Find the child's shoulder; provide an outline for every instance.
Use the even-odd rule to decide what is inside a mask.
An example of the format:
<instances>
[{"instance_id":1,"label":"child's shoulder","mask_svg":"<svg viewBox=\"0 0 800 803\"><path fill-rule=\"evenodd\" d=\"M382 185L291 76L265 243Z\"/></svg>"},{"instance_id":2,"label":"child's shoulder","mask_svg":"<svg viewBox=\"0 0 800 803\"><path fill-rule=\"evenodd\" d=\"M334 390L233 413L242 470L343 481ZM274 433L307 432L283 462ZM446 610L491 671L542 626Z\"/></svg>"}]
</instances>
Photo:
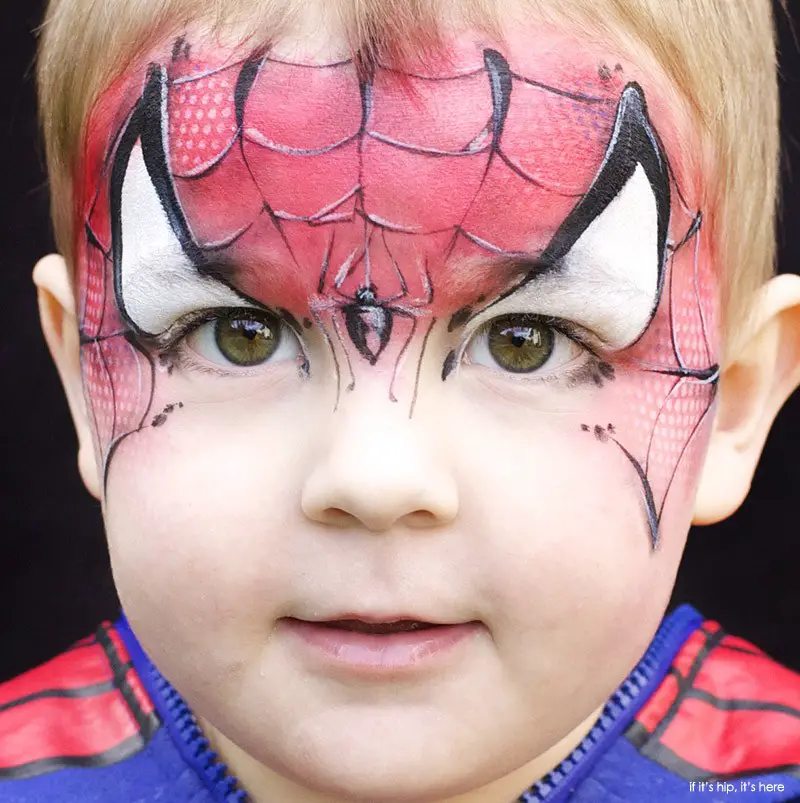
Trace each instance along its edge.
<instances>
[{"instance_id":1,"label":"child's shoulder","mask_svg":"<svg viewBox=\"0 0 800 803\"><path fill-rule=\"evenodd\" d=\"M175 751L116 626L106 622L90 637L79 642L58 657L0 686L0 802L5 803L76 803L88 800L113 800L117 803L161 798L174 802L191 799L178 794L181 787L196 795L197 789Z\"/></svg>"},{"instance_id":2,"label":"child's shoulder","mask_svg":"<svg viewBox=\"0 0 800 803\"><path fill-rule=\"evenodd\" d=\"M661 680L628 727L617 751L626 764L620 775L645 779L673 790L665 799L683 800L681 788L690 800L695 793L721 801L736 795L745 800L794 801L800 796L800 675L779 664L754 645L723 630L718 623L706 620L684 640Z\"/></svg>"},{"instance_id":3,"label":"child's shoulder","mask_svg":"<svg viewBox=\"0 0 800 803\"><path fill-rule=\"evenodd\" d=\"M92 636L79 642L54 659L0 686L0 777L31 777L62 767L89 767L107 765L126 758L142 750L156 727L152 703L144 691L123 643L114 627L106 622Z\"/></svg>"},{"instance_id":4,"label":"child's shoulder","mask_svg":"<svg viewBox=\"0 0 800 803\"><path fill-rule=\"evenodd\" d=\"M607 803L632 803L657 800L661 803L686 803L699 799L722 803L734 800L784 803L800 800L800 675L784 667L749 642L726 633L718 623L706 620L690 606L683 606L666 618L641 662L609 700L593 732L565 762L533 788L534 795L523 798L526 803Z\"/></svg>"},{"instance_id":5,"label":"child's shoulder","mask_svg":"<svg viewBox=\"0 0 800 803\"><path fill-rule=\"evenodd\" d=\"M662 682L638 714L627 735L643 754L687 778L732 777L785 769L800 777L800 675L776 662L751 643L729 634L714 621L706 621L687 638L673 660Z\"/></svg>"}]
</instances>

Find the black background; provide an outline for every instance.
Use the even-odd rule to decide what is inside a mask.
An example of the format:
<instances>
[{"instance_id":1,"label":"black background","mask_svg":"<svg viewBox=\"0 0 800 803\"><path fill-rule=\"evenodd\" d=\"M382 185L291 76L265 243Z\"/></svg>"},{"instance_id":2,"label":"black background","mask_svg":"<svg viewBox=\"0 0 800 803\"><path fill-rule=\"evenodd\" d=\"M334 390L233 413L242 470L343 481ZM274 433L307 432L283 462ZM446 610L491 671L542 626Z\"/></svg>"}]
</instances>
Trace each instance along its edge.
<instances>
[{"instance_id":1,"label":"black background","mask_svg":"<svg viewBox=\"0 0 800 803\"><path fill-rule=\"evenodd\" d=\"M0 371L2 410L0 426L0 681L36 664L92 631L101 618L114 618L118 609L103 538L99 505L84 490L77 474L75 439L64 398L39 330L30 272L36 260L53 249L47 210L48 199L34 106L33 64L36 28L41 18L41 3L18 0L4 4L0 26L0 77L4 88L0 97L0 268L4 290L0 298ZM800 396L796 395L782 412L768 442L750 496L739 513L725 523L691 532L673 602L691 601L708 616L722 620L727 629L752 640L780 660L800 670L800 529L798 525L800 426ZM800 54L786 17L780 13L781 62L784 121L784 190L779 267L782 272L800 272L800 180L794 180L800 166Z\"/></svg>"}]
</instances>

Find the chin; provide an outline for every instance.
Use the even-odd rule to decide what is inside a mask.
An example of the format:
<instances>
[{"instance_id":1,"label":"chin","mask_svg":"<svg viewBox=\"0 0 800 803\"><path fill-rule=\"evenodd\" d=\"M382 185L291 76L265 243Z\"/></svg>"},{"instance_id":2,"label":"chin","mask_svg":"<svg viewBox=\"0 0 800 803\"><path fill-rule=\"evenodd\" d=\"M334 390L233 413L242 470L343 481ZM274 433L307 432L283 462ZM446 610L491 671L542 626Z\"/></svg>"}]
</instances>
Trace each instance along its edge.
<instances>
[{"instance_id":1,"label":"chin","mask_svg":"<svg viewBox=\"0 0 800 803\"><path fill-rule=\"evenodd\" d=\"M341 748L334 760L339 763L335 766L312 766L293 774L293 780L306 788L325 795L342 803L436 803L464 793L476 787L463 776L464 766L447 767L435 766L429 761L420 766L415 762L410 764L401 757L383 755L381 760L364 764L344 759Z\"/></svg>"},{"instance_id":2,"label":"chin","mask_svg":"<svg viewBox=\"0 0 800 803\"><path fill-rule=\"evenodd\" d=\"M426 717L404 717L396 711L348 716L322 715L320 721L282 730L281 753L254 754L260 761L301 786L346 803L434 803L478 787L491 780L467 776L468 769L475 774L477 761L464 754L458 732L443 726L441 719L437 722L433 711Z\"/></svg>"}]
</instances>

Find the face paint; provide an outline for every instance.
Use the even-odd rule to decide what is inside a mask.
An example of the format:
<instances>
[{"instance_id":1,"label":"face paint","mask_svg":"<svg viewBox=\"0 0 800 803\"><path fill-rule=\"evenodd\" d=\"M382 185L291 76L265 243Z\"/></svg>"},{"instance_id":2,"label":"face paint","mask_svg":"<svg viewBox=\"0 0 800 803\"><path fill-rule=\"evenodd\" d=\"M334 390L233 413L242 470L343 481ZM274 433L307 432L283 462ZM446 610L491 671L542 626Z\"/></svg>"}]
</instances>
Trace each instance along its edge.
<instances>
[{"instance_id":1,"label":"face paint","mask_svg":"<svg viewBox=\"0 0 800 803\"><path fill-rule=\"evenodd\" d=\"M585 355L552 397L580 392L580 430L616 451L614 459L638 485L648 538L655 549L667 495L690 452L699 456L718 377L715 355L715 282L700 262L701 213L689 208L675 179L639 83L622 81L621 70L549 67L557 82L518 71L508 56L487 47L439 72L424 74L379 67L365 79L350 60L328 65L292 64L262 52L236 63L192 56L183 43L168 62L151 64L132 101L110 98L119 130L106 149L101 170L87 179L96 189L82 213L85 225L79 269L83 366L103 469L123 440L164 423L184 408L171 395L171 355L184 334L236 309L238 330L257 338L259 316L271 310L299 342L310 328L320 333L336 375L336 404L369 371L384 371L387 398L395 403L403 364L416 362L410 412L419 396L422 363L439 359L437 374L448 383L467 358L468 342L499 317L529 315L507 337L516 349L531 339L530 317ZM455 342L439 356L427 348L439 331ZM300 373L307 378L317 367L300 351ZM89 135L101 139L110 124L97 121Z\"/></svg>"}]
</instances>

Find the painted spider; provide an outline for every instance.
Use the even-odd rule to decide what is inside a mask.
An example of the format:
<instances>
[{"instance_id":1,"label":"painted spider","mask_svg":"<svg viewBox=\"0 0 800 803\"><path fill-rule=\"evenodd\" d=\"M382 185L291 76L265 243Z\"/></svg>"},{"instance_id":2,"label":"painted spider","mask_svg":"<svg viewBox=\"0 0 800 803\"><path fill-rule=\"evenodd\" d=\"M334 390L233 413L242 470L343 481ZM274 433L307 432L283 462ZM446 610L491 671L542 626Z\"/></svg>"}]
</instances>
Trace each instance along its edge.
<instances>
[{"instance_id":1,"label":"painted spider","mask_svg":"<svg viewBox=\"0 0 800 803\"><path fill-rule=\"evenodd\" d=\"M395 362L389 392L390 401L396 402L394 383L406 352L417 331L419 318L432 315L430 308L433 298L433 290L426 264L419 265L423 297L411 298L408 284L399 266L389 250L386 242L385 231L381 230L381 236L399 283L400 292L382 298L371 278L370 243L377 228L373 228L368 235L366 244L360 256L356 250L342 263L330 288L326 290L326 280L330 265L329 260L333 244L332 237L323 261L316 295L310 299L310 310L331 349L338 370L338 362L335 349L321 314L330 311L333 328L346 360L351 379L346 389L351 392L355 386L355 376L337 313L341 316L348 336L360 355L374 367L390 341L396 316L411 320L410 329ZM364 278L353 293L342 291L344 283L362 261L364 266Z\"/></svg>"}]
</instances>

